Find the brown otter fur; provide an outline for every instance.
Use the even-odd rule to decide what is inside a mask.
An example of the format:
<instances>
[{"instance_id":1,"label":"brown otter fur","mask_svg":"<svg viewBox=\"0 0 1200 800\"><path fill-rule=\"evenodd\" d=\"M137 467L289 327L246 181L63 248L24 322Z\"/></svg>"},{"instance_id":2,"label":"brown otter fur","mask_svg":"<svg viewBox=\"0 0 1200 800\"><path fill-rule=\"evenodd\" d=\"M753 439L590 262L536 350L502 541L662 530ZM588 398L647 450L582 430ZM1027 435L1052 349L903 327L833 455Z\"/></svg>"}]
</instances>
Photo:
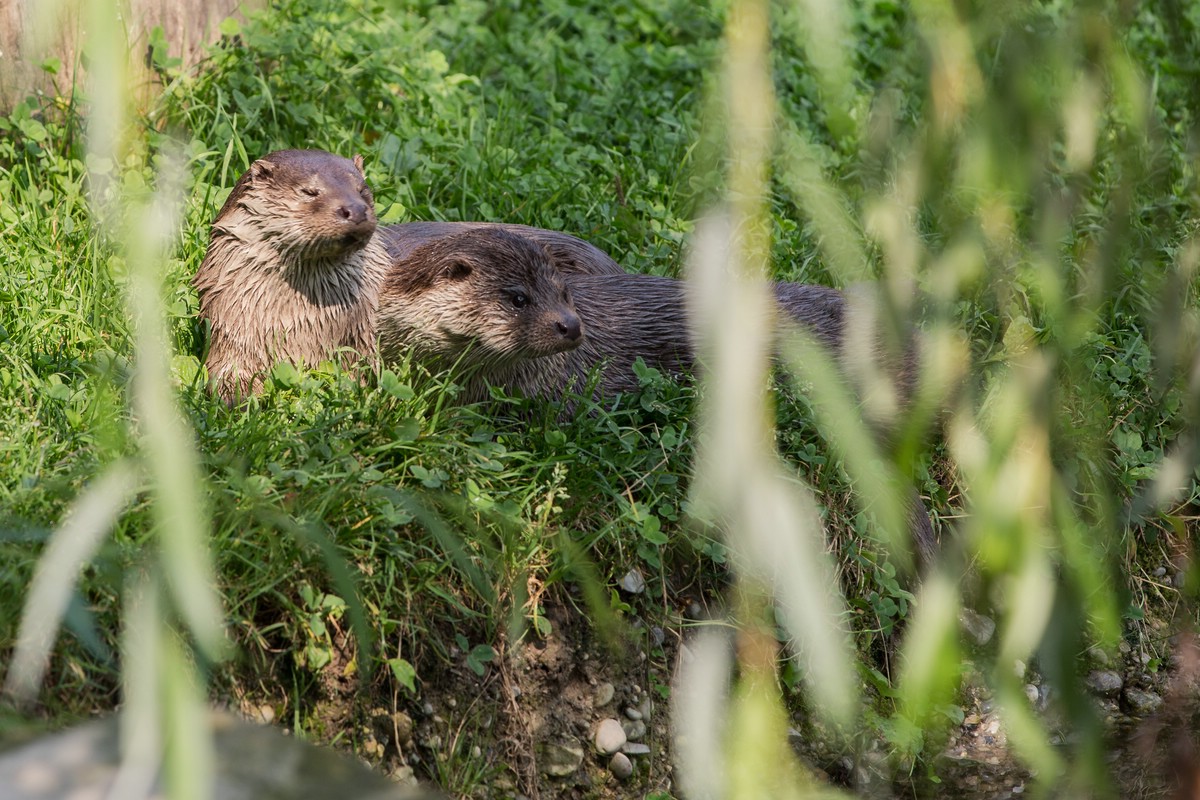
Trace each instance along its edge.
<instances>
[{"instance_id":1,"label":"brown otter fur","mask_svg":"<svg viewBox=\"0 0 1200 800\"><path fill-rule=\"evenodd\" d=\"M335 357L340 349L347 364L359 356L372 357L375 350L374 317L376 295L392 259L382 244L372 237L377 225L371 192L364 180L361 156L351 160L321 151L282 150L258 160L241 176L213 223L208 251L193 281L200 298L200 316L211 324L211 337L206 362L212 389L228 403L260 389L265 374L276 361L313 364Z\"/></svg>"},{"instance_id":2,"label":"brown otter fur","mask_svg":"<svg viewBox=\"0 0 1200 800\"><path fill-rule=\"evenodd\" d=\"M585 334L563 279L549 253L534 240L498 227L469 228L437 238L415 249L391 271L381 291L378 318L380 354L388 362L409 355L434 368L460 367L467 378L466 400L485 398L489 380L525 363L540 363L543 358L576 348Z\"/></svg>"},{"instance_id":3,"label":"brown otter fur","mask_svg":"<svg viewBox=\"0 0 1200 800\"><path fill-rule=\"evenodd\" d=\"M569 234L516 224L479 222L428 222L421 221L381 226L376 233L396 261L405 260L417 247L446 236L475 229L501 229L530 239L543 247L560 273L565 275L584 274L624 274L623 270L608 254L587 242Z\"/></svg>"}]
</instances>

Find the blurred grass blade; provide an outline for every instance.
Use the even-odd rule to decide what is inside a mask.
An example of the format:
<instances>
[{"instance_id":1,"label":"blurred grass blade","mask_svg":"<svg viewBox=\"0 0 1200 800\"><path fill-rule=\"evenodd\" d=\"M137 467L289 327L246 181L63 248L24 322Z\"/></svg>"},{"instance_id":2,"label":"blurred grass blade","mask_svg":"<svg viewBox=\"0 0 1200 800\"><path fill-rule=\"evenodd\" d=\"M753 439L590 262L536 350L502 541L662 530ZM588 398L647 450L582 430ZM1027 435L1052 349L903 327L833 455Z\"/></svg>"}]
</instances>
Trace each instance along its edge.
<instances>
[{"instance_id":1,"label":"blurred grass blade","mask_svg":"<svg viewBox=\"0 0 1200 800\"><path fill-rule=\"evenodd\" d=\"M48 545L39 559L24 608L16 646L5 678L4 693L18 705L31 704L37 697L49 660L51 650L74 589L80 570L94 555L103 539L133 496L137 486L135 471L129 462L121 461L112 465L75 500L60 527L51 535Z\"/></svg>"},{"instance_id":2,"label":"blurred grass blade","mask_svg":"<svg viewBox=\"0 0 1200 800\"><path fill-rule=\"evenodd\" d=\"M176 608L207 657L218 659L226 648L221 603L216 590L215 572L208 548L208 514L201 497L202 479L193 441L175 400L170 372L171 357L161 294L161 275L166 252L178 227L178 208L182 185L178 155L165 157L158 190L145 205L130 208L130 224L124 232L130 273L129 302L136 324L137 369L134 378L134 404L141 418L142 442L157 498L153 508L159 534L160 558Z\"/></svg>"},{"instance_id":3,"label":"blurred grass blade","mask_svg":"<svg viewBox=\"0 0 1200 800\"><path fill-rule=\"evenodd\" d=\"M793 121L782 119L779 127L780 137L779 178L791 191L804 214L812 221L825 266L834 277L836 285L843 286L871 279L870 262L864 246L862 233L852 217L848 199L824 177L817 149Z\"/></svg>"},{"instance_id":4,"label":"blurred grass blade","mask_svg":"<svg viewBox=\"0 0 1200 800\"><path fill-rule=\"evenodd\" d=\"M727 770L724 732L733 662L733 655L729 631L708 628L680 647L679 663L672 692L672 713L674 754L684 795L693 800L720 800L726 796Z\"/></svg>"},{"instance_id":5,"label":"blurred grass blade","mask_svg":"<svg viewBox=\"0 0 1200 800\"><path fill-rule=\"evenodd\" d=\"M904 722L901 732L910 753L916 753L921 745L920 732L928 727L939 705L953 702L958 685L960 666L958 617L960 606L957 586L949 576L941 572L933 572L926 577L917 595L916 610L905 636L902 649L902 664L897 688Z\"/></svg>"},{"instance_id":6,"label":"blurred grass blade","mask_svg":"<svg viewBox=\"0 0 1200 800\"><path fill-rule=\"evenodd\" d=\"M109 800L141 799L149 796L162 765L163 749L162 722L164 713L169 713L161 704L162 698L160 690L164 666L162 660L163 611L158 583L152 576L139 569L128 576L125 592L124 626L121 637L123 704L120 721L121 763L108 796ZM197 729L191 733L197 747L208 747Z\"/></svg>"}]
</instances>

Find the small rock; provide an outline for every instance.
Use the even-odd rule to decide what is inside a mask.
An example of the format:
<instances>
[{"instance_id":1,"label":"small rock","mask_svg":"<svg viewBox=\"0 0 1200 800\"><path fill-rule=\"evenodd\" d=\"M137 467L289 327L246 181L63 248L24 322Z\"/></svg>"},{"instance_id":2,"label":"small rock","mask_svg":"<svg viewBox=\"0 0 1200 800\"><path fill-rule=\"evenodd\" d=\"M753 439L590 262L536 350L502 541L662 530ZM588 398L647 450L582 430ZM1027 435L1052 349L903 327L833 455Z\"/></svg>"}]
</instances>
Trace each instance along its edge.
<instances>
[{"instance_id":1,"label":"small rock","mask_svg":"<svg viewBox=\"0 0 1200 800\"><path fill-rule=\"evenodd\" d=\"M474 745L471 749L471 756L476 759L481 758L482 754L482 750L478 745Z\"/></svg>"},{"instance_id":2,"label":"small rock","mask_svg":"<svg viewBox=\"0 0 1200 800\"><path fill-rule=\"evenodd\" d=\"M1102 649L1096 646L1088 647L1087 655L1094 663L1100 667L1108 667L1111 662L1108 654Z\"/></svg>"},{"instance_id":3,"label":"small rock","mask_svg":"<svg viewBox=\"0 0 1200 800\"><path fill-rule=\"evenodd\" d=\"M1158 694L1133 688L1126 688L1123 694L1123 704L1130 714L1141 716L1147 716L1156 712L1163 705L1163 698Z\"/></svg>"},{"instance_id":4,"label":"small rock","mask_svg":"<svg viewBox=\"0 0 1200 800\"><path fill-rule=\"evenodd\" d=\"M248 716L251 721L261 724L271 724L275 719L275 710L271 705L265 704L255 706L250 709Z\"/></svg>"},{"instance_id":5,"label":"small rock","mask_svg":"<svg viewBox=\"0 0 1200 800\"><path fill-rule=\"evenodd\" d=\"M1153 571L1153 576L1159 578L1164 577L1167 571L1166 567L1160 566Z\"/></svg>"},{"instance_id":6,"label":"small rock","mask_svg":"<svg viewBox=\"0 0 1200 800\"><path fill-rule=\"evenodd\" d=\"M584 749L573 743L546 743L541 746L540 770L545 774L556 777L563 777L573 774L580 766L584 757Z\"/></svg>"},{"instance_id":7,"label":"small rock","mask_svg":"<svg viewBox=\"0 0 1200 800\"><path fill-rule=\"evenodd\" d=\"M964 726L977 726L982 722L981 717L977 714L972 713L966 716L963 721Z\"/></svg>"},{"instance_id":8,"label":"small rock","mask_svg":"<svg viewBox=\"0 0 1200 800\"><path fill-rule=\"evenodd\" d=\"M647 694L638 705L637 708L643 720L650 721L653 709L653 703L650 697Z\"/></svg>"},{"instance_id":9,"label":"small rock","mask_svg":"<svg viewBox=\"0 0 1200 800\"><path fill-rule=\"evenodd\" d=\"M1023 794L1025 788L1024 784L1018 784L1012 788L1011 793L1014 795L1019 795Z\"/></svg>"},{"instance_id":10,"label":"small rock","mask_svg":"<svg viewBox=\"0 0 1200 800\"><path fill-rule=\"evenodd\" d=\"M632 742L628 742L622 746L621 751L622 752L628 755L648 755L650 752L650 747L644 743Z\"/></svg>"},{"instance_id":11,"label":"small rock","mask_svg":"<svg viewBox=\"0 0 1200 800\"><path fill-rule=\"evenodd\" d=\"M453 709L457 707L457 699L453 696L448 696L446 699L446 703L449 708Z\"/></svg>"},{"instance_id":12,"label":"small rock","mask_svg":"<svg viewBox=\"0 0 1200 800\"><path fill-rule=\"evenodd\" d=\"M422 711L425 716L432 716L434 712L434 708L431 702L426 701L422 706Z\"/></svg>"},{"instance_id":13,"label":"small rock","mask_svg":"<svg viewBox=\"0 0 1200 800\"><path fill-rule=\"evenodd\" d=\"M621 580L619 586L625 591L631 594L639 594L643 592L645 588L645 581L642 575L638 569L635 568L628 571Z\"/></svg>"},{"instance_id":14,"label":"small rock","mask_svg":"<svg viewBox=\"0 0 1200 800\"><path fill-rule=\"evenodd\" d=\"M689 604L687 609L689 618L694 619L700 619L703 613L703 609L698 602L693 601Z\"/></svg>"},{"instance_id":15,"label":"small rock","mask_svg":"<svg viewBox=\"0 0 1200 800\"><path fill-rule=\"evenodd\" d=\"M630 759L624 753L618 752L613 754L608 766L609 771L618 779L623 781L629 778L633 772L633 765Z\"/></svg>"},{"instance_id":16,"label":"small rock","mask_svg":"<svg viewBox=\"0 0 1200 800\"><path fill-rule=\"evenodd\" d=\"M1031 705L1035 708L1038 706L1039 692L1038 687L1032 684L1026 684L1024 688L1025 693Z\"/></svg>"},{"instance_id":17,"label":"small rock","mask_svg":"<svg viewBox=\"0 0 1200 800\"><path fill-rule=\"evenodd\" d=\"M402 786L411 787L416 787L419 783L411 766L404 765L397 768L390 773L390 778Z\"/></svg>"},{"instance_id":18,"label":"small rock","mask_svg":"<svg viewBox=\"0 0 1200 800\"><path fill-rule=\"evenodd\" d=\"M965 608L960 610L958 619L962 629L976 646L983 647L990 641L995 632L996 624L991 618Z\"/></svg>"},{"instance_id":19,"label":"small rock","mask_svg":"<svg viewBox=\"0 0 1200 800\"><path fill-rule=\"evenodd\" d=\"M1015 659L1013 665L1014 675L1020 680L1024 680L1027 672L1027 666L1023 660Z\"/></svg>"},{"instance_id":20,"label":"small rock","mask_svg":"<svg viewBox=\"0 0 1200 800\"><path fill-rule=\"evenodd\" d=\"M1095 670L1090 673L1085 680L1085 684L1093 693L1103 696L1115 696L1121 689L1123 685L1123 680L1120 674L1110 670Z\"/></svg>"},{"instance_id":21,"label":"small rock","mask_svg":"<svg viewBox=\"0 0 1200 800\"><path fill-rule=\"evenodd\" d=\"M643 716L641 712L636 708L631 707L627 707L624 711L625 715L631 720L641 720Z\"/></svg>"},{"instance_id":22,"label":"small rock","mask_svg":"<svg viewBox=\"0 0 1200 800\"><path fill-rule=\"evenodd\" d=\"M665 639L665 633L662 627L658 626L652 626L650 631L652 644L654 647L658 647L662 645Z\"/></svg>"},{"instance_id":23,"label":"small rock","mask_svg":"<svg viewBox=\"0 0 1200 800\"><path fill-rule=\"evenodd\" d=\"M640 720L622 720L621 725L626 735L627 740L633 741L640 739L645 736L647 730L646 723Z\"/></svg>"},{"instance_id":24,"label":"small rock","mask_svg":"<svg viewBox=\"0 0 1200 800\"><path fill-rule=\"evenodd\" d=\"M603 755L609 755L618 751L627 740L626 734L617 720L609 718L602 720L598 726L594 735L594 745L597 752Z\"/></svg>"},{"instance_id":25,"label":"small rock","mask_svg":"<svg viewBox=\"0 0 1200 800\"><path fill-rule=\"evenodd\" d=\"M612 683L606 682L598 686L594 699L594 707L599 708L604 706L611 702L615 693L615 688Z\"/></svg>"}]
</instances>

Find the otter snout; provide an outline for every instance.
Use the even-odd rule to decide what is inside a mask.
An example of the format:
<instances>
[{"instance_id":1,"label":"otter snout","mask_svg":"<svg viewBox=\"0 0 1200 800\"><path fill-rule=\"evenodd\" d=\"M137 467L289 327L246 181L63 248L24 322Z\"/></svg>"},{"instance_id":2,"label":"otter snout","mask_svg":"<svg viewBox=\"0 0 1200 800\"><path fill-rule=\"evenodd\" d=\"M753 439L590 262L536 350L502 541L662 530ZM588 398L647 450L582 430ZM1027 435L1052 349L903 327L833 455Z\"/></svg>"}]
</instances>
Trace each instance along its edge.
<instances>
[{"instance_id":1,"label":"otter snout","mask_svg":"<svg viewBox=\"0 0 1200 800\"><path fill-rule=\"evenodd\" d=\"M336 210L336 214L344 220L356 225L360 225L368 221L369 206L361 200L356 199L342 204Z\"/></svg>"},{"instance_id":2,"label":"otter snout","mask_svg":"<svg viewBox=\"0 0 1200 800\"><path fill-rule=\"evenodd\" d=\"M582 327L581 322L577 315L567 311L555 324L556 329L563 338L570 342L578 342L582 335Z\"/></svg>"}]
</instances>

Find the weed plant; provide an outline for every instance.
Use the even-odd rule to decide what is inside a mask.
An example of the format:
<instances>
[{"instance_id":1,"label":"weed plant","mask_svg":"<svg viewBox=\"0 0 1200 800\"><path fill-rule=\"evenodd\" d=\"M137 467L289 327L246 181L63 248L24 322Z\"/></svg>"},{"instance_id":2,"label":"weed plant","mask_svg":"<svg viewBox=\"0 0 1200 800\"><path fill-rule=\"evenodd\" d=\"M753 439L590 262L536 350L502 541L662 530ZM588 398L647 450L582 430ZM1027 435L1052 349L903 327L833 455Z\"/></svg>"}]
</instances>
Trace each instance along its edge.
<instances>
[{"instance_id":1,"label":"weed plant","mask_svg":"<svg viewBox=\"0 0 1200 800\"><path fill-rule=\"evenodd\" d=\"M499 399L485 408L457 407L451 381L395 364L366 385L333 371L276 368L262 396L231 410L203 393L203 331L189 280L204 255L210 222L237 176L256 157L283 146L363 153L382 219L501 219L576 233L608 251L628 270L678 276L693 219L726 192L727 130L717 80L726 10L682 2L384 3L290 0L242 25L229 20L206 62L187 72L154 50L163 92L133 120L127 160L107 163L86 152L78 99L30 97L0 120L0 484L0 654L8 655L43 542L74 499L113 464L143 452L130 399L136 364L127 257L87 201L95 180L105 175L127 192L155 186L167 152L178 145L185 174L178 242L160 274L179 400L195 435L227 628L242 660L209 666L217 693L267 703L319 738L332 739L311 701L354 628L367 688L412 696L447 663L484 669L496 643L527 628L547 633L546 599L571 601L585 573L609 587L632 566L646 574L652 590L633 600L614 591L587 592L592 619L673 613L665 588L717 594L728 578L729 545L711 529L689 523L696 390L645 374L645 392L608 411ZM1024 578L1059 587L1033 640L1019 647L1004 633L999 658L1042 656L1069 687L1072 658L1089 643L1124 635L1164 657L1162 639L1143 639L1143 618L1169 616L1180 594L1153 574L1189 550L1198 491L1194 467L1196 280L1193 63L1199 20L1175 7L1097 10L1024 4L943 20L929 7L868 0L847 6L840 67L820 60L803 13L779 8L768 54L778 109L773 173L763 197L774 278L836 285L881 276L899 316L921 316L933 332L960 331L972 366L941 443L926 451L927 417L900 431L892 455L928 499L948 551L946 574L973 563L966 603L997 601L1009 622ZM803 380L774 384L775 445L819 497L876 723L905 766L935 755L918 730L944 708L955 675L935 668L901 680L894 638L911 622L954 674L960 654L947 644L947 618L911 621L913 599L868 496ZM121 587L153 538L153 500L139 493L79 579L41 699L50 715L81 717L117 703ZM1025 467L1047 482L1042 511L1005 515L1003 476ZM476 764L441 776L453 792L485 779ZM1052 781L1062 767L1034 745L1024 755ZM1044 436L1038 458L1022 462L1032 432ZM808 671L795 660L783 672L789 686ZM906 308L912 282L928 303Z\"/></svg>"}]
</instances>

